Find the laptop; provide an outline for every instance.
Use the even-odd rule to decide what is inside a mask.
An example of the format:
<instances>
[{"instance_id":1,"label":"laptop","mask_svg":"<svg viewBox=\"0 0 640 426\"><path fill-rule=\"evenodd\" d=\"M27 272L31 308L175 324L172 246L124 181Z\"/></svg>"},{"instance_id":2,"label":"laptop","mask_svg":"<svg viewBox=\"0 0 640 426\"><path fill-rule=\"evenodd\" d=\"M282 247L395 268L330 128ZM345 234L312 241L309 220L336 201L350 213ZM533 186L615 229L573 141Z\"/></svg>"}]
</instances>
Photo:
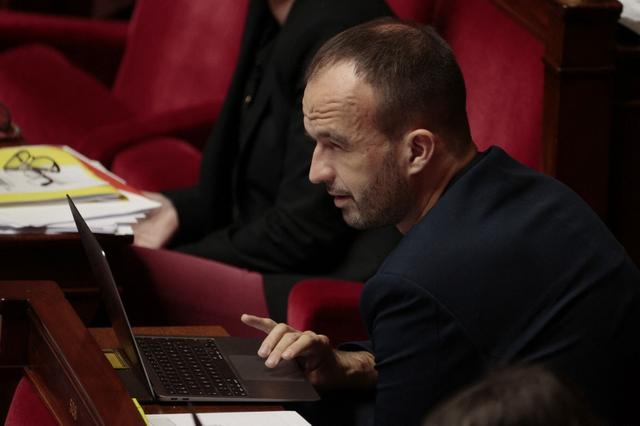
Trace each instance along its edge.
<instances>
[{"instance_id":1,"label":"laptop","mask_svg":"<svg viewBox=\"0 0 640 426\"><path fill-rule=\"evenodd\" d=\"M77 209L71 198L67 196L70 208L93 273L95 281L100 288L103 301L121 349L114 356L126 367L116 369L132 397L145 401L242 402L269 402L312 401L320 399L314 388L305 378L296 361L281 361L277 368L269 369L264 364L264 360L256 355L261 342L260 338L184 336L134 336L131 327L105 254L95 237Z\"/></svg>"}]
</instances>

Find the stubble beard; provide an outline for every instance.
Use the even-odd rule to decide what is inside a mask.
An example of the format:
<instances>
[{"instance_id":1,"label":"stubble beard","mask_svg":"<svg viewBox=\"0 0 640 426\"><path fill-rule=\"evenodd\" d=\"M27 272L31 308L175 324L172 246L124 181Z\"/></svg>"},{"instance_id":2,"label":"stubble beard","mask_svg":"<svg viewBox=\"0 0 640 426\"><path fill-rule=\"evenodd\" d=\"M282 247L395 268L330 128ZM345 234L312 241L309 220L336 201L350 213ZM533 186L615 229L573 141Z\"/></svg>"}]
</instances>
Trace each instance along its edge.
<instances>
[{"instance_id":1,"label":"stubble beard","mask_svg":"<svg viewBox=\"0 0 640 426\"><path fill-rule=\"evenodd\" d=\"M408 182L403 179L397 168L394 156L389 152L382 163L383 165L372 184L366 187L357 198L353 196L351 205L342 209L343 218L348 225L359 230L368 229L397 224L407 215L410 205L410 194Z\"/></svg>"}]
</instances>

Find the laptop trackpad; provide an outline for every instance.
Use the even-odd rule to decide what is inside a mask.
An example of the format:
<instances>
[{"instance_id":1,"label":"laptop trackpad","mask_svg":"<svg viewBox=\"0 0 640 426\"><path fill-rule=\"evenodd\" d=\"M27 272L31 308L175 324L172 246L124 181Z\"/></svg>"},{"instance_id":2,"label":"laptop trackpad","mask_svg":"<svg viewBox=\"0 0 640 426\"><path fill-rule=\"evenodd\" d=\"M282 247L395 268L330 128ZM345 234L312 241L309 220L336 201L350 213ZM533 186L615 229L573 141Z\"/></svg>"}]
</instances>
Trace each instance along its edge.
<instances>
[{"instance_id":1,"label":"laptop trackpad","mask_svg":"<svg viewBox=\"0 0 640 426\"><path fill-rule=\"evenodd\" d=\"M305 380L302 372L299 367L295 362L282 360L276 368L269 368L264 365L264 360L254 355L229 355L229 359L235 367L242 379L247 380L291 381L303 381Z\"/></svg>"}]
</instances>

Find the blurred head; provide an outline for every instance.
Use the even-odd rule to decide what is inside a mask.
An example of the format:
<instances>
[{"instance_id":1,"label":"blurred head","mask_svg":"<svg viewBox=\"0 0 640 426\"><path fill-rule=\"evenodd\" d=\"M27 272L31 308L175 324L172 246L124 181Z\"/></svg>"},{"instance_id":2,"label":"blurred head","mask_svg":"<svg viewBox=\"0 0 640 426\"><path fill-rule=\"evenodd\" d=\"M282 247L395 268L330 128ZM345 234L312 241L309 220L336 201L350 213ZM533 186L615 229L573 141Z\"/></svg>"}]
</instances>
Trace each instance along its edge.
<instances>
[{"instance_id":1,"label":"blurred head","mask_svg":"<svg viewBox=\"0 0 640 426\"><path fill-rule=\"evenodd\" d=\"M458 393L435 409L425 420L424 426L492 426L496 425L511 426L595 426L601 424L588 410L572 388L542 366L517 366L495 371L484 380Z\"/></svg>"},{"instance_id":2,"label":"blurred head","mask_svg":"<svg viewBox=\"0 0 640 426\"><path fill-rule=\"evenodd\" d=\"M459 68L449 47L431 28L390 19L382 19L356 26L335 36L320 49L309 66L303 108L306 130L316 142L309 178L313 183L324 183L349 224L357 228L366 228L403 222L415 211L416 200L427 191L433 191L443 184L434 175L446 173L445 169L468 157L469 152L475 152L467 124L464 83Z\"/></svg>"}]
</instances>

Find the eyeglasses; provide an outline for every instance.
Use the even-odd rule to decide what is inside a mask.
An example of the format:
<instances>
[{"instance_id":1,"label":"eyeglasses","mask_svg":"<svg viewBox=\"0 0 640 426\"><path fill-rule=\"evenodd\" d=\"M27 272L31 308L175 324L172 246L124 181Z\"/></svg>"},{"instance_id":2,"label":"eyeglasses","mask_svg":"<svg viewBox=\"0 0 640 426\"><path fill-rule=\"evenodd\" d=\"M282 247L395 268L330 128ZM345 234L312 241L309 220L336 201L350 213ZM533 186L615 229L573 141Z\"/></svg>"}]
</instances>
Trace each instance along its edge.
<instances>
[{"instance_id":1,"label":"eyeglasses","mask_svg":"<svg viewBox=\"0 0 640 426\"><path fill-rule=\"evenodd\" d=\"M21 134L20 128L14 123L12 121L11 115L9 110L4 104L0 103L0 141L4 139L18 139Z\"/></svg>"},{"instance_id":2,"label":"eyeglasses","mask_svg":"<svg viewBox=\"0 0 640 426\"><path fill-rule=\"evenodd\" d=\"M18 151L12 156L7 161L4 165L4 170L9 171L21 171L25 173L25 175L31 179L44 179L44 181L39 184L42 186L46 186L54 182L52 178L47 175L50 173L60 173L60 168L54 159L48 156L34 156L27 150L23 149Z\"/></svg>"}]
</instances>

